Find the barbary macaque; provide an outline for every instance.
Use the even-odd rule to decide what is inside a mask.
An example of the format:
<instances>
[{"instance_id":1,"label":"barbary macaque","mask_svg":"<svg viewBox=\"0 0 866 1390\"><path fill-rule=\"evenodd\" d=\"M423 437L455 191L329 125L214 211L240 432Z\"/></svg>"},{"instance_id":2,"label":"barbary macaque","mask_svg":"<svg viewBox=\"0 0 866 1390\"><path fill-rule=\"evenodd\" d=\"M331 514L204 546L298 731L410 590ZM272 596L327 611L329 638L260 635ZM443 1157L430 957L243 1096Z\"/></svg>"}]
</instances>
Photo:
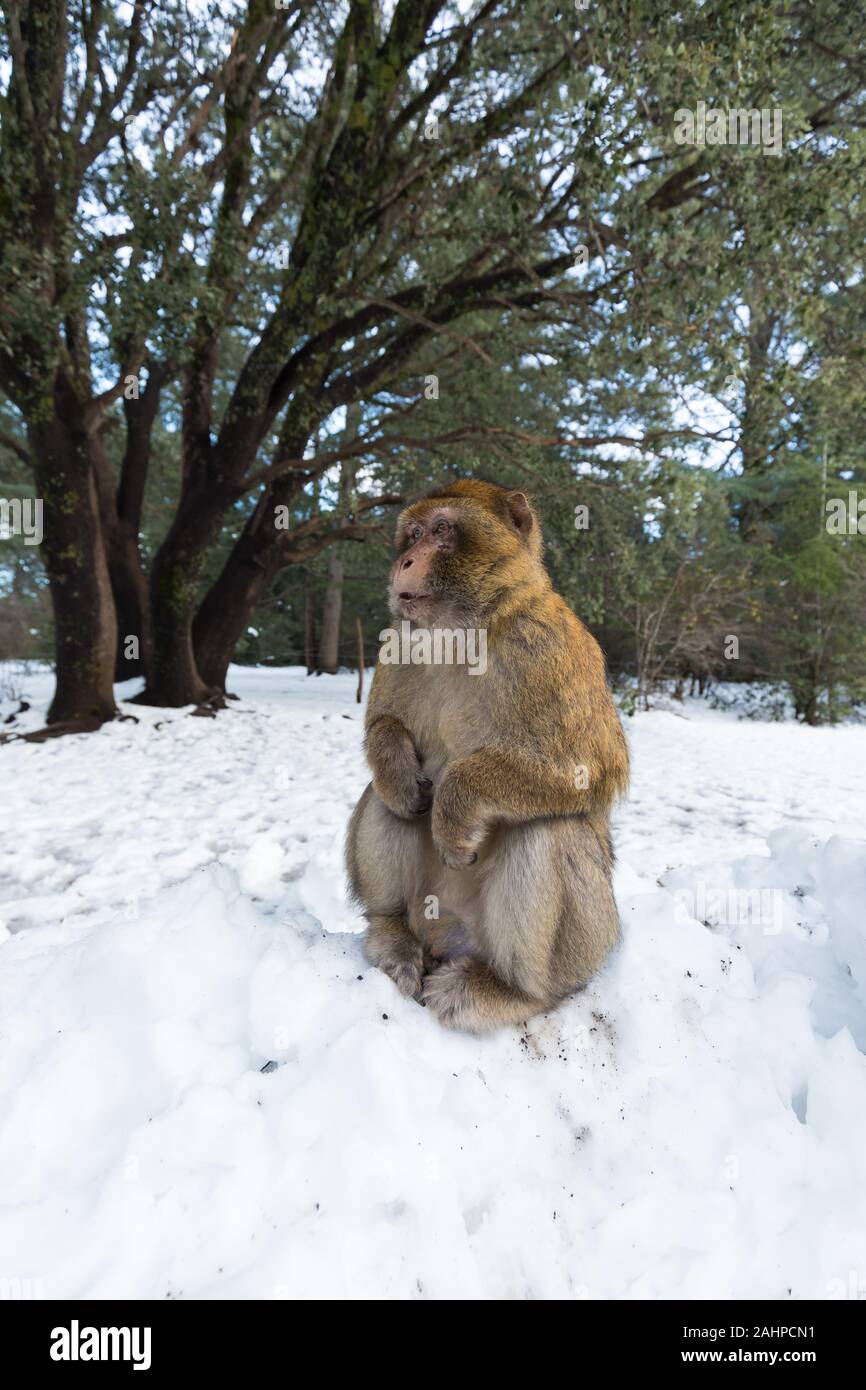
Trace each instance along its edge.
<instances>
[{"instance_id":1,"label":"barbary macaque","mask_svg":"<svg viewBox=\"0 0 866 1390\"><path fill-rule=\"evenodd\" d=\"M628 783L628 748L607 683L601 649L553 586L543 563L539 518L525 493L466 478L439 487L400 514L390 586L390 611L414 636L427 629L442 637L474 629L486 633L486 666L408 661L377 665L366 712L366 753L373 777L352 814L347 840L347 866L352 892L368 920L364 953L408 996L419 1000L446 1026L476 1032L520 1022L557 1004L589 980L618 939L619 924L611 884L613 857L609 828L611 805Z\"/></svg>"}]
</instances>

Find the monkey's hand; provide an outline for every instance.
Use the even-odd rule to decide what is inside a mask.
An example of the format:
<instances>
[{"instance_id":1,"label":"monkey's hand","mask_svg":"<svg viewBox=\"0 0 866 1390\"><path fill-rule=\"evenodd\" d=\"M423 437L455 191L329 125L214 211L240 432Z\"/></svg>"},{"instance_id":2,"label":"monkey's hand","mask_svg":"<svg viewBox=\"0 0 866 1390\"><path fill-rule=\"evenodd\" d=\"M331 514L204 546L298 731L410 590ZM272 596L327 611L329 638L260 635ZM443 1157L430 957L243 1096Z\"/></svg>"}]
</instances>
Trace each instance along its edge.
<instances>
[{"instance_id":1,"label":"monkey's hand","mask_svg":"<svg viewBox=\"0 0 866 1390\"><path fill-rule=\"evenodd\" d=\"M393 813L402 819L411 819L429 811L432 801L432 781L423 776L417 753L408 731L395 717L383 716L372 724L367 732L366 745L367 758L373 774L373 785L380 798Z\"/></svg>"},{"instance_id":2,"label":"monkey's hand","mask_svg":"<svg viewBox=\"0 0 866 1390\"><path fill-rule=\"evenodd\" d=\"M487 825L480 806L458 764L454 764L447 770L436 791L433 808L432 833L435 848L442 862L452 869L466 868L477 860L477 850L487 830Z\"/></svg>"}]
</instances>

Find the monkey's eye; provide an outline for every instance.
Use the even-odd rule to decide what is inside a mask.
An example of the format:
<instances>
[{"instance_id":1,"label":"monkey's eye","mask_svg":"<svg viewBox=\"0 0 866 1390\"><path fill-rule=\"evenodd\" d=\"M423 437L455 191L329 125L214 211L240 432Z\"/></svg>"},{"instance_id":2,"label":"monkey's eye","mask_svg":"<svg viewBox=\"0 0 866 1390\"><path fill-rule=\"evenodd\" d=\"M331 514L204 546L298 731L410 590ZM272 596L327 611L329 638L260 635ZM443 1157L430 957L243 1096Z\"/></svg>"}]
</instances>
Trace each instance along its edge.
<instances>
[{"instance_id":1,"label":"monkey's eye","mask_svg":"<svg viewBox=\"0 0 866 1390\"><path fill-rule=\"evenodd\" d=\"M418 540L423 533L421 526L412 526L407 533L410 541L414 542Z\"/></svg>"},{"instance_id":2,"label":"monkey's eye","mask_svg":"<svg viewBox=\"0 0 866 1390\"><path fill-rule=\"evenodd\" d=\"M448 522L441 518L433 527L433 535L442 535L448 532L449 528Z\"/></svg>"}]
</instances>

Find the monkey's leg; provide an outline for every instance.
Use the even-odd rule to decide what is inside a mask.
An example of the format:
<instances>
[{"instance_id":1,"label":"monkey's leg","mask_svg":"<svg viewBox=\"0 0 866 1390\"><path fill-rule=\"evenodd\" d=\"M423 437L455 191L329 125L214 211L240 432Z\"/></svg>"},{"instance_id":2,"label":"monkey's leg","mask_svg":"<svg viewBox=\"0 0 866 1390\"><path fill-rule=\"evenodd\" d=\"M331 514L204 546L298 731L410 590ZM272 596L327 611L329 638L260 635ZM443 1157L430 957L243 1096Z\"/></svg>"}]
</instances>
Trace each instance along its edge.
<instances>
[{"instance_id":1,"label":"monkey's leg","mask_svg":"<svg viewBox=\"0 0 866 1390\"><path fill-rule=\"evenodd\" d=\"M410 998L419 998L421 993L424 967L422 945L409 930L405 915L393 916L382 916L377 915L369 917L369 925L364 940L364 953L370 963L389 975L403 995Z\"/></svg>"},{"instance_id":2,"label":"monkey's leg","mask_svg":"<svg viewBox=\"0 0 866 1390\"><path fill-rule=\"evenodd\" d=\"M382 801L371 785L367 787L353 814L347 837L346 858L352 893L368 920L369 925L364 942L365 954L370 963L389 975L403 994L409 997L419 997L423 976L423 945L410 929L407 914L408 904L417 894L422 871L424 823L407 821L395 816Z\"/></svg>"},{"instance_id":3,"label":"monkey's leg","mask_svg":"<svg viewBox=\"0 0 866 1390\"><path fill-rule=\"evenodd\" d=\"M470 1032L482 1032L501 1026L522 1022L545 1007L543 1002L504 982L485 961L460 956L443 964L425 978L420 999L444 1026Z\"/></svg>"},{"instance_id":4,"label":"monkey's leg","mask_svg":"<svg viewBox=\"0 0 866 1390\"><path fill-rule=\"evenodd\" d=\"M611 887L607 839L583 817L566 817L534 822L523 826L500 827L489 850L480 880L482 908L476 931L479 960L461 959L448 962L426 978L422 999L445 1025L474 1032L519 1022L554 1007L588 980L616 943L619 922Z\"/></svg>"}]
</instances>

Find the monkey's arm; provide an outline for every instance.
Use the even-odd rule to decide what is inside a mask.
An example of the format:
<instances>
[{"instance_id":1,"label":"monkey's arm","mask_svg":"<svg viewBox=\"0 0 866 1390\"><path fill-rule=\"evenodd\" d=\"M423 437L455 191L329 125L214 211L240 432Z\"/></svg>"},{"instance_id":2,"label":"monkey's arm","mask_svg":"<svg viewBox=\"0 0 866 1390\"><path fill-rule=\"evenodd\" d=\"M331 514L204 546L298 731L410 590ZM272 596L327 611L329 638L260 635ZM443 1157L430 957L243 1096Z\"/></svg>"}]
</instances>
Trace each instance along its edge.
<instances>
[{"instance_id":1,"label":"monkey's arm","mask_svg":"<svg viewBox=\"0 0 866 1390\"><path fill-rule=\"evenodd\" d=\"M598 757L589 752L584 763L548 759L517 749L488 747L450 764L436 791L432 824L433 839L441 859L452 868L464 867L475 860L477 848L493 822L522 823L545 816L579 814L609 806L620 787L616 768L604 766Z\"/></svg>"},{"instance_id":2,"label":"monkey's arm","mask_svg":"<svg viewBox=\"0 0 866 1390\"><path fill-rule=\"evenodd\" d=\"M404 819L410 819L429 810L432 796L432 782L423 776L417 752L409 732L396 716L385 713L368 718L365 746L367 758L373 775L373 785L380 798L393 813Z\"/></svg>"}]
</instances>

